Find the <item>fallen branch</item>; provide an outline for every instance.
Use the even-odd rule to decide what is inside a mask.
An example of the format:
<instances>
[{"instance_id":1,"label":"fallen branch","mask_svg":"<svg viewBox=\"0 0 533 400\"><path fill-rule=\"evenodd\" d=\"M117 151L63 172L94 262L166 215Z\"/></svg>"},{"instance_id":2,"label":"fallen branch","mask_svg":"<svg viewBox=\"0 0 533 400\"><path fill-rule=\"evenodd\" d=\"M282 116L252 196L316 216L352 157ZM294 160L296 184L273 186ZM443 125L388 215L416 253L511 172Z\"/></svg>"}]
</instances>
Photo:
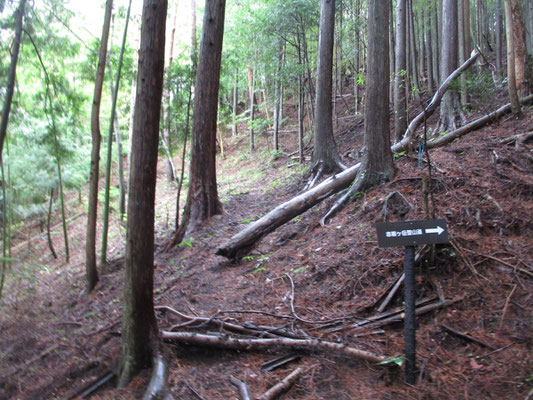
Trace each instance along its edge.
<instances>
[{"instance_id":1,"label":"fallen branch","mask_svg":"<svg viewBox=\"0 0 533 400\"><path fill-rule=\"evenodd\" d=\"M236 378L232 376L230 378L230 382L236 386L239 390L239 395L240 393L241 400L251 400L251 396L250 396L247 385L243 382Z\"/></svg>"},{"instance_id":2,"label":"fallen branch","mask_svg":"<svg viewBox=\"0 0 533 400\"><path fill-rule=\"evenodd\" d=\"M269 350L275 347L284 347L296 350L331 352L349 357L361 359L375 363L384 362L388 357L377 355L373 353L351 347L338 343L329 342L316 339L262 338L251 338L245 339L232 337L225 335L220 335L200 334L185 332L175 332L161 331L161 339L166 340L195 345L200 345L213 346L227 349L250 350Z\"/></svg>"},{"instance_id":3,"label":"fallen branch","mask_svg":"<svg viewBox=\"0 0 533 400\"><path fill-rule=\"evenodd\" d=\"M405 314L402 309L402 312L387 318L379 320L375 322L357 325L357 324L350 326L355 331L359 331L363 330L380 328L387 325L397 322L403 321ZM463 300L463 297L455 299L440 301L420 307L415 310L415 314L418 316L426 313L432 311L445 307Z\"/></svg>"},{"instance_id":4,"label":"fallen branch","mask_svg":"<svg viewBox=\"0 0 533 400\"><path fill-rule=\"evenodd\" d=\"M304 368L298 368L290 374L277 384L273 386L262 395L260 396L258 400L271 400L276 398L283 393L290 389L290 388L301 376L304 372Z\"/></svg>"},{"instance_id":5,"label":"fallen branch","mask_svg":"<svg viewBox=\"0 0 533 400\"><path fill-rule=\"evenodd\" d=\"M488 344L484 343L484 342L469 335L458 331L444 324L441 324L441 328L451 334L464 340L472 342L478 344L483 347L494 349L494 347Z\"/></svg>"},{"instance_id":6,"label":"fallen branch","mask_svg":"<svg viewBox=\"0 0 533 400\"><path fill-rule=\"evenodd\" d=\"M182 313L168 306L159 306L154 309L160 311L167 311L179 316L187 320L187 322L174 325L170 328L170 332L196 323L200 323L200 325L194 327L196 328L205 326L209 324L212 324L229 331L261 337L266 337L275 338L280 337L299 338L299 336L284 329L280 328L265 326L250 326L252 325L245 326L227 322L214 318L216 314L211 317L206 317L190 316Z\"/></svg>"},{"instance_id":7,"label":"fallen branch","mask_svg":"<svg viewBox=\"0 0 533 400\"><path fill-rule=\"evenodd\" d=\"M409 141L413 138L418 127L433 114L440 104L442 98L449 88L450 84L463 72L473 64L479 55L479 52L473 52L475 53L458 68L450 74L437 90L432 99L422 112L415 117L410 123L402 139L392 147L392 152L400 152L408 145Z\"/></svg>"},{"instance_id":8,"label":"fallen branch","mask_svg":"<svg viewBox=\"0 0 533 400\"><path fill-rule=\"evenodd\" d=\"M342 172L329 178L320 184L309 190L278 206L258 220L252 223L246 228L234 236L226 243L221 246L216 250L216 254L229 258L234 258L243 251L245 251L261 238L312 207L331 195L349 186L356 176L360 166L360 162Z\"/></svg>"},{"instance_id":9,"label":"fallen branch","mask_svg":"<svg viewBox=\"0 0 533 400\"><path fill-rule=\"evenodd\" d=\"M399 277L387 296L383 302L379 307L377 310L381 314L385 309L396 293L401 285L405 278L405 274L403 272Z\"/></svg>"}]
</instances>

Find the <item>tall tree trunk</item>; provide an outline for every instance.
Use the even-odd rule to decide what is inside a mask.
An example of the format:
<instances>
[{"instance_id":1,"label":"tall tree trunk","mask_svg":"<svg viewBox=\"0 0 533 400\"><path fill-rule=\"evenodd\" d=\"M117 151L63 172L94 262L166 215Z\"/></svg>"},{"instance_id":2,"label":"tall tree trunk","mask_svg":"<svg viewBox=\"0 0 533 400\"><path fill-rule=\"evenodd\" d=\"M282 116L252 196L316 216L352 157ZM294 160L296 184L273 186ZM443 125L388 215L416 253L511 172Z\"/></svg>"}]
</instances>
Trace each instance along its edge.
<instances>
[{"instance_id":1,"label":"tall tree trunk","mask_svg":"<svg viewBox=\"0 0 533 400\"><path fill-rule=\"evenodd\" d=\"M20 0L20 2L15 15L15 35L12 52L12 56L9 71L8 81L4 99L0 123L0 163L2 159L3 148L6 136L13 96L16 77L16 71L20 49L23 26L23 16L24 18L26 0Z\"/></svg>"},{"instance_id":2,"label":"tall tree trunk","mask_svg":"<svg viewBox=\"0 0 533 400\"><path fill-rule=\"evenodd\" d=\"M424 28L426 36L426 52L427 64L428 86L428 90L431 95L434 93L435 87L434 73L433 60L433 52L437 50L433 48L433 40L431 26L431 8L428 8L428 12L425 13L424 24Z\"/></svg>"},{"instance_id":3,"label":"tall tree trunk","mask_svg":"<svg viewBox=\"0 0 533 400\"><path fill-rule=\"evenodd\" d=\"M193 128L188 196L181 224L173 242L181 242L187 232L195 229L198 224L214 215L222 213L222 206L218 198L216 174L216 132L218 97L223 36L224 28L225 0L206 0L202 36L195 89Z\"/></svg>"},{"instance_id":4,"label":"tall tree trunk","mask_svg":"<svg viewBox=\"0 0 533 400\"><path fill-rule=\"evenodd\" d=\"M457 9L457 0L443 0L442 30L442 35L441 60L442 76L446 77L452 73L457 67L458 44L457 19L458 10ZM449 91L443 97L440 109L441 131L452 129L456 128L456 116L457 94Z\"/></svg>"},{"instance_id":5,"label":"tall tree trunk","mask_svg":"<svg viewBox=\"0 0 533 400\"><path fill-rule=\"evenodd\" d=\"M283 60L283 49L284 45L282 40L280 40L279 45L279 50L277 66L276 68L274 102L274 111L273 116L274 120L273 133L273 147L274 151L279 151L279 135L281 100L282 93L281 82L281 72Z\"/></svg>"},{"instance_id":6,"label":"tall tree trunk","mask_svg":"<svg viewBox=\"0 0 533 400\"><path fill-rule=\"evenodd\" d=\"M439 55L440 54L439 49L441 49L440 44L440 28L438 16L438 12L440 0L433 0L433 6L431 16L432 23L431 21L433 36L433 74L434 81L437 88L441 81ZM442 78L446 80L446 77Z\"/></svg>"},{"instance_id":7,"label":"tall tree trunk","mask_svg":"<svg viewBox=\"0 0 533 400\"><path fill-rule=\"evenodd\" d=\"M499 77L503 77L503 61L502 63L503 53L502 32L503 28L502 17L503 19L502 12L502 0L497 0L496 21L496 27L495 25L496 33L496 71Z\"/></svg>"},{"instance_id":8,"label":"tall tree trunk","mask_svg":"<svg viewBox=\"0 0 533 400\"><path fill-rule=\"evenodd\" d=\"M472 43L470 19L471 18L470 11L470 0L459 0L463 2L463 11L464 15L463 24L464 39L465 51L465 60L469 58L472 51Z\"/></svg>"},{"instance_id":9,"label":"tall tree trunk","mask_svg":"<svg viewBox=\"0 0 533 400\"><path fill-rule=\"evenodd\" d=\"M361 36L359 27L360 5L360 0L356 0L355 9L355 19L354 23L356 27L355 30L355 56L354 89L354 114L357 115L359 107L359 86L360 60Z\"/></svg>"},{"instance_id":10,"label":"tall tree trunk","mask_svg":"<svg viewBox=\"0 0 533 400\"><path fill-rule=\"evenodd\" d=\"M521 118L521 108L518 96L517 85L516 86L515 57L512 10L512 0L505 0L506 35L507 45L507 66L508 86L508 90L512 111L516 118Z\"/></svg>"},{"instance_id":11,"label":"tall tree trunk","mask_svg":"<svg viewBox=\"0 0 533 400\"><path fill-rule=\"evenodd\" d=\"M395 76L395 37L394 10L393 3L391 0L390 4L389 15L389 54L390 74L390 78ZM394 109L394 91L395 81L393 77L389 84L389 98L391 102L391 108Z\"/></svg>"},{"instance_id":12,"label":"tall tree trunk","mask_svg":"<svg viewBox=\"0 0 533 400\"><path fill-rule=\"evenodd\" d=\"M406 76L406 0L398 0L396 8L397 17L396 18L396 43L395 48L396 54L395 59L396 63L395 68L394 82L395 86L394 93L394 141L400 140L407 128L407 106L405 94Z\"/></svg>"},{"instance_id":13,"label":"tall tree trunk","mask_svg":"<svg viewBox=\"0 0 533 400\"><path fill-rule=\"evenodd\" d=\"M168 182L175 182L177 177L176 174L176 170L172 158L171 122L170 113L171 104L170 87L171 70L173 61L174 44L178 9L178 2L176 2L174 10L173 21L169 46L169 55L167 65L166 81L164 85L164 92L163 96L165 105L163 115L163 134L162 140L164 147L166 158L165 162L166 170L166 175Z\"/></svg>"},{"instance_id":14,"label":"tall tree trunk","mask_svg":"<svg viewBox=\"0 0 533 400\"><path fill-rule=\"evenodd\" d=\"M158 335L157 323L153 307L153 297L154 215L160 116L163 85L166 17L167 13L167 0L144 0L140 54L139 58L138 83L132 152L132 167L130 177L130 194L128 204L127 240L126 249L124 299L121 334L122 342L122 349L118 375L118 386L123 388L138 371L151 366Z\"/></svg>"},{"instance_id":15,"label":"tall tree trunk","mask_svg":"<svg viewBox=\"0 0 533 400\"><path fill-rule=\"evenodd\" d=\"M105 190L104 211L103 215L104 219L103 221L102 242L101 257L100 261L103 266L107 263L107 240L108 234L110 193L111 177L112 151L112 147L114 127L114 122L116 115L116 108L123 61L123 57L126 44L128 26L131 7L131 0L130 0L126 17L123 38L115 80L115 84L113 90L113 96L111 106L111 113L108 134L106 169Z\"/></svg>"},{"instance_id":16,"label":"tall tree trunk","mask_svg":"<svg viewBox=\"0 0 533 400\"><path fill-rule=\"evenodd\" d=\"M237 121L237 117L238 95L238 75L239 71L238 68L235 68L234 77L233 96L232 101L233 99L232 120L232 135L233 137L237 136L238 132Z\"/></svg>"},{"instance_id":17,"label":"tall tree trunk","mask_svg":"<svg viewBox=\"0 0 533 400\"><path fill-rule=\"evenodd\" d=\"M106 62L107 48L113 4L113 0L107 0L106 3L104 21L100 46L99 58L93 100L91 118L92 149L89 187L88 204L87 230L86 237L86 267L87 291L91 292L98 280L96 261L96 232L98 193L100 146L101 142L100 125L100 106Z\"/></svg>"},{"instance_id":18,"label":"tall tree trunk","mask_svg":"<svg viewBox=\"0 0 533 400\"><path fill-rule=\"evenodd\" d=\"M466 53L466 43L465 20L465 12L464 1L460 0L458 3L458 65L462 65L470 55ZM462 109L466 108L468 102L468 98L466 90L466 78L465 74L461 74L460 79L460 104Z\"/></svg>"},{"instance_id":19,"label":"tall tree trunk","mask_svg":"<svg viewBox=\"0 0 533 400\"><path fill-rule=\"evenodd\" d=\"M335 0L321 0L318 52L317 80L316 85L316 99L314 125L313 137L314 141L314 149L312 162L313 168L317 167L322 169L325 172L335 172L344 169L342 165L335 141L333 131L332 116L332 80L335 16Z\"/></svg>"},{"instance_id":20,"label":"tall tree trunk","mask_svg":"<svg viewBox=\"0 0 533 400\"><path fill-rule=\"evenodd\" d=\"M249 152L253 154L254 148L254 132L255 110L255 72L250 63L248 66L248 83L249 93L250 115L249 122L250 120L249 127Z\"/></svg>"},{"instance_id":21,"label":"tall tree trunk","mask_svg":"<svg viewBox=\"0 0 533 400\"><path fill-rule=\"evenodd\" d=\"M411 74L411 84L415 90L414 95L415 99L419 98L420 83L419 78L419 73L417 59L417 54L415 29L412 1L413 0L407 0L408 7L407 8L407 12L408 22L407 26L409 30L409 39Z\"/></svg>"},{"instance_id":22,"label":"tall tree trunk","mask_svg":"<svg viewBox=\"0 0 533 400\"><path fill-rule=\"evenodd\" d=\"M511 13L514 55L514 62L516 81L516 88L520 97L525 97L531 91L530 68L528 64L526 44L526 37L523 19L522 4L521 0L510 0Z\"/></svg>"},{"instance_id":23,"label":"tall tree trunk","mask_svg":"<svg viewBox=\"0 0 533 400\"><path fill-rule=\"evenodd\" d=\"M533 0L526 0L526 6L525 11L526 17L525 19L527 23L526 29L527 33L527 47L528 55L533 58Z\"/></svg>"},{"instance_id":24,"label":"tall tree trunk","mask_svg":"<svg viewBox=\"0 0 533 400\"><path fill-rule=\"evenodd\" d=\"M352 189L360 190L387 180L393 176L394 170L392 155L390 148L389 111L388 87L389 71L388 46L389 0L368 0L368 50L365 117L364 140L365 152L363 156L361 168Z\"/></svg>"}]
</instances>

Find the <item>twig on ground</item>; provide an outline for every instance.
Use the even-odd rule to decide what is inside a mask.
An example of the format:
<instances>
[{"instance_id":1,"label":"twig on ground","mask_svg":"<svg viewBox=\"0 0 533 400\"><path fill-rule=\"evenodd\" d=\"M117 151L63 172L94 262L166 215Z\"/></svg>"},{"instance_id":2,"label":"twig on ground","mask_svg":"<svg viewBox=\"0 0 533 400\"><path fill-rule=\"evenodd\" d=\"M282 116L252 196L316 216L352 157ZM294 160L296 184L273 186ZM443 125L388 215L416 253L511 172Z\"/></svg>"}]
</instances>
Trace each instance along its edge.
<instances>
[{"instance_id":1,"label":"twig on ground","mask_svg":"<svg viewBox=\"0 0 533 400\"><path fill-rule=\"evenodd\" d=\"M187 387L197 398L201 400L205 400L189 383L188 381L184 379L184 382Z\"/></svg>"},{"instance_id":2,"label":"twig on ground","mask_svg":"<svg viewBox=\"0 0 533 400\"><path fill-rule=\"evenodd\" d=\"M250 396L248 388L246 384L238 379L232 376L230 378L230 382L238 388L241 399L242 400L251 400L251 396Z\"/></svg>"},{"instance_id":3,"label":"twig on ground","mask_svg":"<svg viewBox=\"0 0 533 400\"><path fill-rule=\"evenodd\" d=\"M304 372L304 368L298 368L290 374L277 384L268 389L264 394L259 397L259 400L271 400L276 398L282 393L288 390L301 376Z\"/></svg>"},{"instance_id":4,"label":"twig on ground","mask_svg":"<svg viewBox=\"0 0 533 400\"><path fill-rule=\"evenodd\" d=\"M1 378L3 380L14 375L25 369L35 362L43 358L55 350L59 347L59 344L55 344L47 348L37 355L28 361L24 362L20 365L16 367L10 372L4 375L0 376L0 380Z\"/></svg>"},{"instance_id":5,"label":"twig on ground","mask_svg":"<svg viewBox=\"0 0 533 400\"><path fill-rule=\"evenodd\" d=\"M494 349L495 348L491 345L487 344L486 343L467 334L458 331L444 324L441 324L441 328L453 335L468 341L476 343L483 347Z\"/></svg>"},{"instance_id":6,"label":"twig on ground","mask_svg":"<svg viewBox=\"0 0 533 400\"><path fill-rule=\"evenodd\" d=\"M508 345L501 348L495 350L486 354L480 356L476 356L477 359L482 359L494 354L502 351L507 349L515 344L515 342L512 342L512 343Z\"/></svg>"},{"instance_id":7,"label":"twig on ground","mask_svg":"<svg viewBox=\"0 0 533 400\"><path fill-rule=\"evenodd\" d=\"M455 240L450 238L450 242L457 253L462 258L465 263L469 268L476 278L477 280L477 276L481 276L483 279L488 280L483 275L479 274L479 273L474 266L465 255L461 248ZM480 283L479 281L478 279L478 283Z\"/></svg>"},{"instance_id":8,"label":"twig on ground","mask_svg":"<svg viewBox=\"0 0 533 400\"><path fill-rule=\"evenodd\" d=\"M518 271L523 273L531 277L533 277L533 272L530 271L526 269L522 268L517 265L513 265L505 261L491 255L482 254L473 250L469 249L465 249L468 251L475 254L485 258L488 259L492 259L490 260L496 261L514 270L514 271Z\"/></svg>"},{"instance_id":9,"label":"twig on ground","mask_svg":"<svg viewBox=\"0 0 533 400\"><path fill-rule=\"evenodd\" d=\"M509 295L506 299L502 313L499 326L501 328L503 324L508 307L510 301L517 287L517 284L515 284Z\"/></svg>"}]
</instances>

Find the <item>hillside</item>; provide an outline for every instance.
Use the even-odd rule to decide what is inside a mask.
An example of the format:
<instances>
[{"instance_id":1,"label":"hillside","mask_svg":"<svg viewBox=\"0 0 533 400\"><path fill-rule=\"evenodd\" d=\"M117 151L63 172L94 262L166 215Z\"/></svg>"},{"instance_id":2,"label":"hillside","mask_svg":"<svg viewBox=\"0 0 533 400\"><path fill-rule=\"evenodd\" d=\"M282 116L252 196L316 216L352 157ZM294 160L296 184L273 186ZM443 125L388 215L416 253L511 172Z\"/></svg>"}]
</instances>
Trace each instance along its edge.
<instances>
[{"instance_id":1,"label":"hillside","mask_svg":"<svg viewBox=\"0 0 533 400\"><path fill-rule=\"evenodd\" d=\"M367 362L321 351L298 352L296 359L267 373L262 364L292 351L273 346L266 351L238 351L170 343L166 346L169 363L168 387L175 399L235 399L239 393L230 381L231 375L245 382L252 393L258 396L298 367L306 370L284 399L511 399L531 397L533 385L531 353L533 325L533 162L531 142L516 146L502 142L508 137L532 131L533 111L530 107L519 122L508 116L449 145L430 151L436 216L447 220L453 245L438 245L433 262L426 252L417 266L417 299L430 304L440 300L455 300L418 317L417 346L421 381L415 388L403 384L401 374ZM242 260L230 261L214 255L215 249L249 223L300 192L305 185L304 168L289 156L296 148L296 132L286 125L281 138L283 155L271 153L266 135L257 139L259 151L249 156L246 136L224 139L225 158L219 157L219 184L224 213L203 226L181 245L167 252L163 250L171 235L176 190L165 181L162 162L157 196L157 250L154 291L156 306L168 306L184 314L205 319L191 322L168 311L157 311L159 329L195 332L226 332L216 320L250 327L267 326L301 337L319 338L388 356L403 355L403 323L397 322L357 330L352 325L381 313L376 310L403 270L403 249L379 249L373 223L402 216L411 220L423 218L421 174L416 157L397 156L394 180L360 195L323 228L318 222L334 201L330 198L264 238ZM84 205L71 200L73 255L68 265L50 258L44 234L35 236L36 226L26 228L31 240L21 239L15 257L27 260L15 264L2 299L0 321L0 398L35 399L71 398L113 370L119 358L124 235L120 222L115 220L112 238L112 260L93 294L84 296ZM353 164L361 146L363 127L361 118L340 114L336 139L346 164ZM117 392L109 381L90 397L96 399L120 399L141 398L151 374L147 370L125 389ZM384 199L393 192L400 192L411 206L406 210ZM498 106L498 95L470 117L472 119ZM402 307L401 289L383 312ZM62 239L55 235L57 251Z\"/></svg>"}]
</instances>

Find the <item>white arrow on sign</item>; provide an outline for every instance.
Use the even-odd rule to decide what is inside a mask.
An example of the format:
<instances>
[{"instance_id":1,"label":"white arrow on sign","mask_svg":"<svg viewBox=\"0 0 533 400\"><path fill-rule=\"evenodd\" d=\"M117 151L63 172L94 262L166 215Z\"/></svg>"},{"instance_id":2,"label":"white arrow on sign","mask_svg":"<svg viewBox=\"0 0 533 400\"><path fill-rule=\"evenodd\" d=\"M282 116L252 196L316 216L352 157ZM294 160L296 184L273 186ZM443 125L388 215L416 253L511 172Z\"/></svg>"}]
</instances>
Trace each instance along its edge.
<instances>
[{"instance_id":1,"label":"white arrow on sign","mask_svg":"<svg viewBox=\"0 0 533 400\"><path fill-rule=\"evenodd\" d=\"M440 235L443 231L444 233L444 229L439 226L435 227L437 228L429 228L425 229L425 233L429 234L434 233L436 233Z\"/></svg>"}]
</instances>

